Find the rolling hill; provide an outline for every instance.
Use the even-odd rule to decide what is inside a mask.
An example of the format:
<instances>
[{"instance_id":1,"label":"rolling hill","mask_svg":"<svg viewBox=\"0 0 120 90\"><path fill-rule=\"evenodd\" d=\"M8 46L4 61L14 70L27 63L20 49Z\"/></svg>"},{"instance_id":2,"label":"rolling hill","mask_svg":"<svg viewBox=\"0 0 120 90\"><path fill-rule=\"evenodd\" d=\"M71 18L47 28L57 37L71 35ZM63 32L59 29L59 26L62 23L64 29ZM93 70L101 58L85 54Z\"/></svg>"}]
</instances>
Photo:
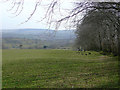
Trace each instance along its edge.
<instances>
[{"instance_id":1,"label":"rolling hill","mask_svg":"<svg viewBox=\"0 0 120 90\"><path fill-rule=\"evenodd\" d=\"M52 47L52 49L61 48L72 47L74 43L75 37L75 30L57 30L59 31L44 29L17 29L11 30L13 29L10 29L6 30L2 30L3 48L4 47L3 49L15 48L19 48L19 45L22 44L24 49L39 49L44 47L42 46L46 46L51 49Z\"/></svg>"}]
</instances>

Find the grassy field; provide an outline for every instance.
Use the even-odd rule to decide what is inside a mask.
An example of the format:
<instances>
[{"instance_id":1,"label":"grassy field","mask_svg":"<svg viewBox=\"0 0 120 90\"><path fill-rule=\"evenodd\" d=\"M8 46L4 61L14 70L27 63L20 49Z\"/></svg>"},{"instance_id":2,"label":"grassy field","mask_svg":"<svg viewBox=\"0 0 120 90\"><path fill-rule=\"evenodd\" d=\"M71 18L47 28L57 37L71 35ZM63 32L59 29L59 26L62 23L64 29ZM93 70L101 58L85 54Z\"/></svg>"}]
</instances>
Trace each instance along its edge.
<instances>
[{"instance_id":1,"label":"grassy field","mask_svg":"<svg viewBox=\"0 0 120 90\"><path fill-rule=\"evenodd\" d=\"M3 57L2 55L3 60L3 64L2 70L3 70L2 74L3 74L2 80L2 84L3 88L117 88L119 87L118 82L119 79L118 74L118 63L117 58L100 55L98 52L92 52L92 50L90 55L82 55L71 50L24 50L20 50L16 49L18 50L3 50ZM84 52L87 53L89 52Z\"/></svg>"}]
</instances>

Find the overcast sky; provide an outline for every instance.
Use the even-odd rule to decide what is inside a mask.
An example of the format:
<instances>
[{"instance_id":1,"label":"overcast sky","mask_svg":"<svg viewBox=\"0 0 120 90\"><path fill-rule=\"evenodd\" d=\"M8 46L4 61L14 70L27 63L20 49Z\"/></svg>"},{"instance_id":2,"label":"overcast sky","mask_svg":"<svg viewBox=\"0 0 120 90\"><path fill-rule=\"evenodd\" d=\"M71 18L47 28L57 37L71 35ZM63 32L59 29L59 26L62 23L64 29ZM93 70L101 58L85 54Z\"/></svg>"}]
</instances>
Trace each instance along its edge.
<instances>
[{"instance_id":1,"label":"overcast sky","mask_svg":"<svg viewBox=\"0 0 120 90\"><path fill-rule=\"evenodd\" d=\"M31 19L27 22L23 24L19 24L25 21L30 15L34 8L35 4L35 1L37 0L23 0L25 1L24 4L24 8L22 12L19 16L15 17L14 18L15 14L11 14L14 13L15 9L14 9L10 11L8 11L11 7L14 4L10 4L12 3L9 1L13 1L12 0L8 1L10 2L2 3L4 2L0 3L1 11L0 15L1 17L1 22L0 22L2 26L2 29L13 29L28 28L36 28L47 29L49 27L47 23L45 22L48 20L45 20L41 22L38 23L38 21L40 21L45 15L46 10L47 6L44 5L46 5L50 2L48 2L48 0L45 0L44 0L42 4L44 6L40 6L38 7L36 12ZM62 15L63 17L67 15L67 12L66 11L62 11L64 10L72 8L73 4L71 3L75 0L61 0L61 9ZM54 18L53 16L53 21L62 17L60 15L59 13L54 13L56 14ZM66 26L64 23L59 29L63 29L64 30ZM56 27L50 27L53 29ZM49 1L52 1L50 0L49 0Z\"/></svg>"},{"instance_id":2,"label":"overcast sky","mask_svg":"<svg viewBox=\"0 0 120 90\"><path fill-rule=\"evenodd\" d=\"M42 5L38 6L38 7L34 15L33 16L27 23L21 24L20 23L24 22L30 15L34 9L35 5L35 4L37 0L24 0L24 7L22 12L19 16L15 17L14 18L15 14L11 14L14 13L16 8L15 8L10 11L7 11L14 5L9 1L13 1L15 0L7 0L10 2L3 3L3 1L8 1L6 0L0 0L0 18L1 16L0 24L0 28L2 25L2 29L14 29L29 28L36 28L45 29L49 28L49 24L45 23L48 21L46 20L45 20L41 22L38 23L38 21L40 21L45 15L46 11L45 11L47 7L46 5L53 0L40 0L42 1ZM60 19L62 17L63 17L67 16L68 13L67 13L66 9L70 9L74 7L73 2L77 1L75 0L60 0L61 6L60 5L61 9L61 13L57 12L55 12L55 15L54 15L52 20L54 21ZM64 23L59 27L60 31L61 29L63 30L67 29L64 27L68 27L69 26L65 23ZM118 0L94 0L97 1L120 1ZM77 0L80 1L95 1L93 0ZM55 27L51 27L51 29L55 29ZM17 0L15 1L20 1L21 0ZM62 16L61 15L62 13Z\"/></svg>"}]
</instances>

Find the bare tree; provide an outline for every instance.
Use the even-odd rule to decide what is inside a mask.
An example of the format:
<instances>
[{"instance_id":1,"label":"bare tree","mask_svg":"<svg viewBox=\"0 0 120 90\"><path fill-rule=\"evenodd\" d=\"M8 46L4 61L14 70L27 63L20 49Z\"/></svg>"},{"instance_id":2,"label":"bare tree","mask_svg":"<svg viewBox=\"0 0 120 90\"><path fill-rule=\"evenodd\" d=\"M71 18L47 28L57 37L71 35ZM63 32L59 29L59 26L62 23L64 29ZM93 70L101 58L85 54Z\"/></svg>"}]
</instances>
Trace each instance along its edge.
<instances>
[{"instance_id":1,"label":"bare tree","mask_svg":"<svg viewBox=\"0 0 120 90\"><path fill-rule=\"evenodd\" d=\"M87 12L82 21L82 23L78 24L77 30L76 35L77 33L77 44L78 44L85 48L89 50L89 49L91 50L95 50L97 49L109 52L117 53L119 56L119 44L120 46L119 41L119 24L120 26L119 21L119 19L118 12L117 12L112 9L108 10L109 9L103 9L99 6L97 7L100 7L99 9L96 9L96 2L95 5L95 9L92 9ZM99 2L98 5L100 4ZM102 4L104 4L103 2ZM105 4L106 6L106 3Z\"/></svg>"}]
</instances>

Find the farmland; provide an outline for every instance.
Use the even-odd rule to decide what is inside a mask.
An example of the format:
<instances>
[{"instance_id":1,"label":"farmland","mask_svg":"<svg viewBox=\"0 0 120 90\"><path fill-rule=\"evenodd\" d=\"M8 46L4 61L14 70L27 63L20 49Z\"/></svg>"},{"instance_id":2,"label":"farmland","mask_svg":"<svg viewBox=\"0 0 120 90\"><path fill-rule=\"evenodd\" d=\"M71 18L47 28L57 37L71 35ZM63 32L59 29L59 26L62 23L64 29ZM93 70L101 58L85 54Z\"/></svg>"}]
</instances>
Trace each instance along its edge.
<instances>
[{"instance_id":1,"label":"farmland","mask_svg":"<svg viewBox=\"0 0 120 90\"><path fill-rule=\"evenodd\" d=\"M84 52L80 53L76 53L76 51L68 50L58 50L48 49L44 50L40 49L41 50L29 49L10 49L6 50L3 50L2 63L2 84L3 88L117 88L119 87L118 82L119 78L118 73L118 62L117 57L113 57L105 56L98 53L100 52L89 51ZM92 53L88 54L88 52Z\"/></svg>"}]
</instances>

